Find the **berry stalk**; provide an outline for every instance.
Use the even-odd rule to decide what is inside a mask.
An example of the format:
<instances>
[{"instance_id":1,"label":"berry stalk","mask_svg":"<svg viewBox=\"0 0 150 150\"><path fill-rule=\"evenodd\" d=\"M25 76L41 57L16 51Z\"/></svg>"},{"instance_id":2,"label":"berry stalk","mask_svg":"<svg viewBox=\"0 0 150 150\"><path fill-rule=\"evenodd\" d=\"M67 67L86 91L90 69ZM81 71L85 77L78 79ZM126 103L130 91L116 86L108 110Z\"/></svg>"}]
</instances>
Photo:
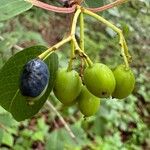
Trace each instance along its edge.
<instances>
[{"instance_id":1,"label":"berry stalk","mask_svg":"<svg viewBox=\"0 0 150 150\"><path fill-rule=\"evenodd\" d=\"M75 51L74 53L75 49L75 48L73 40L71 40L71 47L70 60L68 64L68 66L67 71L71 71L72 69L72 64L75 57Z\"/></svg>"},{"instance_id":2,"label":"berry stalk","mask_svg":"<svg viewBox=\"0 0 150 150\"><path fill-rule=\"evenodd\" d=\"M84 52L85 47L83 46L85 46L84 43L84 15L81 11L80 18L80 46L82 51ZM86 59L83 59L81 56L80 60L81 58L80 71L80 75L82 78L83 74L84 66L86 63L86 66L88 66L88 62L87 64Z\"/></svg>"},{"instance_id":3,"label":"berry stalk","mask_svg":"<svg viewBox=\"0 0 150 150\"><path fill-rule=\"evenodd\" d=\"M81 12L80 5L78 9L77 7L77 10L74 15L74 17L72 23L71 32L71 36L75 37L73 36L75 36L75 32L78 18Z\"/></svg>"},{"instance_id":4,"label":"berry stalk","mask_svg":"<svg viewBox=\"0 0 150 150\"><path fill-rule=\"evenodd\" d=\"M61 41L53 46L49 48L44 52L38 56L38 58L43 59L45 60L49 55L63 45L68 42L71 41L72 37L70 36L65 39Z\"/></svg>"},{"instance_id":5,"label":"berry stalk","mask_svg":"<svg viewBox=\"0 0 150 150\"><path fill-rule=\"evenodd\" d=\"M126 42L123 35L122 30L117 27L102 17L84 8L82 8L83 13L84 13L93 17L99 21L103 23L107 26L109 27L116 32L117 32L120 38L119 43L121 46L121 53L124 59L124 61L127 69L129 67L128 58L130 57L127 46Z\"/></svg>"},{"instance_id":6,"label":"berry stalk","mask_svg":"<svg viewBox=\"0 0 150 150\"><path fill-rule=\"evenodd\" d=\"M84 16L82 12L80 15L80 46L83 51L84 51Z\"/></svg>"},{"instance_id":7,"label":"berry stalk","mask_svg":"<svg viewBox=\"0 0 150 150\"><path fill-rule=\"evenodd\" d=\"M70 71L68 70L72 70L72 66L73 60L75 56L75 45L73 39L74 37L75 39L75 34L77 22L79 16L81 12L80 8L79 10L78 8L74 15L71 28L71 33L70 34L72 38L71 45L71 50L70 59L67 70Z\"/></svg>"}]
</instances>

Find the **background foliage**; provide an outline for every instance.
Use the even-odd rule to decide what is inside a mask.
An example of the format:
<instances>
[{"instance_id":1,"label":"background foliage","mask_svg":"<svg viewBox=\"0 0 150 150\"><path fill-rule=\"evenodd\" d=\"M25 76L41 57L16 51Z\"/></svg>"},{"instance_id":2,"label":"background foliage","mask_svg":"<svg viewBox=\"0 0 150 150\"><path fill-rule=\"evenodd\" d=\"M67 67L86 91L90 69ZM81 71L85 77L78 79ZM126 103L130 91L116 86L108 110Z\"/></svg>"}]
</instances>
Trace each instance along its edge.
<instances>
[{"instance_id":1,"label":"background foliage","mask_svg":"<svg viewBox=\"0 0 150 150\"><path fill-rule=\"evenodd\" d=\"M101 107L98 113L94 116L85 121L84 120L76 107L76 106L68 108L62 106L58 100L51 93L49 99L60 112L70 126L76 136L77 142L73 141L67 133L58 117L50 109L46 104L37 115L30 119L20 122L16 122L9 113L0 107L0 149L3 150L12 149L17 150L36 149L40 150L44 149L59 150L112 150L146 150L150 149L150 68L149 49L150 41L150 23L149 19L150 13L150 4L149 0L133 0L116 8L101 13L101 15L109 20L119 27L122 28L128 43L129 49L133 57L132 67L136 77L136 86L132 95L123 100L117 100L113 99L107 100L103 99L101 102ZM48 12L35 7L20 15L5 21L0 22L0 68L11 56L20 51L16 45L23 47L28 47L37 44L48 46L53 44L61 40L69 30L69 23L70 15L57 14L52 12ZM100 61L112 67L113 67L122 62L119 53L118 39L113 31L102 24L100 24L93 18L86 16L85 31L85 49L93 61ZM67 65L70 47L67 45L59 52L58 52L60 63L59 65L63 67ZM77 27L77 35L79 35L79 30ZM57 2L51 1L52 4Z\"/></svg>"}]
</instances>

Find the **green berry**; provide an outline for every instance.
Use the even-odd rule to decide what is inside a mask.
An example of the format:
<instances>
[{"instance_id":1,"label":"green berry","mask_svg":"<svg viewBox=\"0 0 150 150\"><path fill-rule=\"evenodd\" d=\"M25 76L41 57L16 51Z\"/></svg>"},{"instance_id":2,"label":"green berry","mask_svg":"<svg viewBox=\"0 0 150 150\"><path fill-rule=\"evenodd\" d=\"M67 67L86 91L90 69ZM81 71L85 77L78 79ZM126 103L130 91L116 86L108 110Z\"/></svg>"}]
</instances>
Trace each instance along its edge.
<instances>
[{"instance_id":1,"label":"green berry","mask_svg":"<svg viewBox=\"0 0 150 150\"><path fill-rule=\"evenodd\" d=\"M53 91L54 91L54 93L58 100L61 102L65 105L71 105L75 100L79 94L81 90L82 84L81 78L80 78L78 74L75 70L69 71L68 72L66 68L62 68L64 69L59 69L56 76L56 79Z\"/></svg>"},{"instance_id":2,"label":"green berry","mask_svg":"<svg viewBox=\"0 0 150 150\"><path fill-rule=\"evenodd\" d=\"M114 91L116 82L112 71L105 65L100 63L98 63L94 64L92 65L94 66L86 68L84 72L84 81L87 88L92 94L98 97L102 98L106 98L110 97L113 92Z\"/></svg>"},{"instance_id":3,"label":"green berry","mask_svg":"<svg viewBox=\"0 0 150 150\"><path fill-rule=\"evenodd\" d=\"M113 72L114 74L114 75L116 82L116 86L114 91L112 95L115 98L121 99L125 98L131 94L134 88L135 82L135 78L133 73L131 69L129 68L127 69L124 65L120 65L116 67Z\"/></svg>"},{"instance_id":4,"label":"green berry","mask_svg":"<svg viewBox=\"0 0 150 150\"><path fill-rule=\"evenodd\" d=\"M100 105L100 99L89 92L85 86L83 86L80 94L77 99L79 109L84 116L87 117L94 115L98 110Z\"/></svg>"}]
</instances>

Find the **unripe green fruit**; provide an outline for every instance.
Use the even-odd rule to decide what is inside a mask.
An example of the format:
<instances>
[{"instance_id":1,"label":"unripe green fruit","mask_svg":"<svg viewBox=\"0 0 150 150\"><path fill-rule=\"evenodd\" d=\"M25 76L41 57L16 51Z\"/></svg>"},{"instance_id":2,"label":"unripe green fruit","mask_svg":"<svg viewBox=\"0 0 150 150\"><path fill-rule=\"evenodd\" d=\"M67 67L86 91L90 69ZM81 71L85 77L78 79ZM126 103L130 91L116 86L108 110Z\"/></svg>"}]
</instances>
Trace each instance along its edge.
<instances>
[{"instance_id":1,"label":"unripe green fruit","mask_svg":"<svg viewBox=\"0 0 150 150\"><path fill-rule=\"evenodd\" d=\"M81 90L82 84L82 82L78 74L75 70L69 71L68 72L66 68L62 68L64 69L59 69L57 72L56 79L53 91L54 91L54 93L58 100L64 104L64 105L68 105L72 104L79 94Z\"/></svg>"},{"instance_id":2,"label":"unripe green fruit","mask_svg":"<svg viewBox=\"0 0 150 150\"><path fill-rule=\"evenodd\" d=\"M94 115L98 110L100 105L100 99L89 92L85 86L83 86L79 96L77 98L78 105L79 109L84 116L87 117Z\"/></svg>"},{"instance_id":3,"label":"unripe green fruit","mask_svg":"<svg viewBox=\"0 0 150 150\"><path fill-rule=\"evenodd\" d=\"M114 91L116 82L112 71L105 65L100 63L96 63L91 67L89 67L85 69L84 74L84 81L87 88L91 93L98 97L102 98L106 98L110 97L113 92Z\"/></svg>"},{"instance_id":4,"label":"unripe green fruit","mask_svg":"<svg viewBox=\"0 0 150 150\"><path fill-rule=\"evenodd\" d=\"M132 93L132 92L134 88L135 82L135 78L133 73L131 69L130 68L126 69L124 65L120 65L116 67L113 72L114 74L114 75L116 82L116 86L114 91L112 95L115 98L121 99L125 98Z\"/></svg>"}]
</instances>

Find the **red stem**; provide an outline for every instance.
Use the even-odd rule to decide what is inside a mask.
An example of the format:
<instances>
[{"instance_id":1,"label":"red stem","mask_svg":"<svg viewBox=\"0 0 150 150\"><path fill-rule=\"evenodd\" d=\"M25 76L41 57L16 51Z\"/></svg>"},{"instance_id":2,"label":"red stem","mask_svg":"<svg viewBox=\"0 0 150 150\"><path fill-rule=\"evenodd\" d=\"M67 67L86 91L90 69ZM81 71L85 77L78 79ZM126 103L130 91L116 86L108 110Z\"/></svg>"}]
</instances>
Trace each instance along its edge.
<instances>
[{"instance_id":1,"label":"red stem","mask_svg":"<svg viewBox=\"0 0 150 150\"><path fill-rule=\"evenodd\" d=\"M128 0L116 0L116 1L109 4L105 5L101 7L95 8L85 8L93 12L100 12L114 7L126 2Z\"/></svg>"},{"instance_id":2,"label":"red stem","mask_svg":"<svg viewBox=\"0 0 150 150\"><path fill-rule=\"evenodd\" d=\"M47 10L59 13L71 13L75 12L76 6L76 5L73 6L69 8L58 7L47 4L38 0L25 0L31 3L36 6L41 8ZM105 5L101 7L95 8L85 8L93 12L100 12L114 7L126 2L128 0L116 0L116 1L109 4Z\"/></svg>"},{"instance_id":3,"label":"red stem","mask_svg":"<svg viewBox=\"0 0 150 150\"><path fill-rule=\"evenodd\" d=\"M60 13L73 13L75 10L76 6L73 6L69 8L58 7L50 5L40 1L36 0L26 0L36 6L41 8L47 10Z\"/></svg>"}]
</instances>

